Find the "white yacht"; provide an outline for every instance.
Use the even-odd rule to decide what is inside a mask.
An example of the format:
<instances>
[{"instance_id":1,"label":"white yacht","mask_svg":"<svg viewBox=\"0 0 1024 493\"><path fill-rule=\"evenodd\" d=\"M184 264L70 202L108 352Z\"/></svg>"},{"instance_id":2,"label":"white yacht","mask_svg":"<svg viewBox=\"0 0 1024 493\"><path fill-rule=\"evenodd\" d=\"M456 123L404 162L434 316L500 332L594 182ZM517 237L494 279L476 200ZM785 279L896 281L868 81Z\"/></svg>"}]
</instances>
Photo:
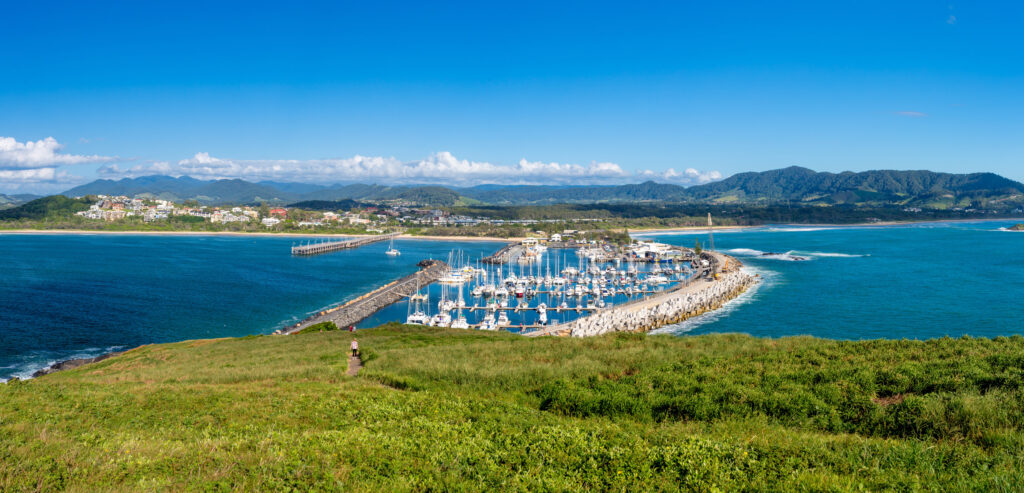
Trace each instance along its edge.
<instances>
[{"instance_id":1,"label":"white yacht","mask_svg":"<svg viewBox=\"0 0 1024 493\"><path fill-rule=\"evenodd\" d=\"M510 321L505 311L501 311L499 314L497 321L497 325L500 327L503 326L508 326L510 325Z\"/></svg>"},{"instance_id":2,"label":"white yacht","mask_svg":"<svg viewBox=\"0 0 1024 493\"><path fill-rule=\"evenodd\" d=\"M394 248L394 242L393 236L390 242L388 250L385 251L385 254L389 256L398 256L401 254L400 251Z\"/></svg>"},{"instance_id":3,"label":"white yacht","mask_svg":"<svg viewBox=\"0 0 1024 493\"><path fill-rule=\"evenodd\" d=\"M446 312L442 312L433 316L430 321L430 326L439 327L448 327L451 325L452 321L450 314Z\"/></svg>"},{"instance_id":4,"label":"white yacht","mask_svg":"<svg viewBox=\"0 0 1024 493\"><path fill-rule=\"evenodd\" d=\"M467 320L465 316L460 314L453 322L452 320L450 327L456 329L468 329L469 325Z\"/></svg>"}]
</instances>

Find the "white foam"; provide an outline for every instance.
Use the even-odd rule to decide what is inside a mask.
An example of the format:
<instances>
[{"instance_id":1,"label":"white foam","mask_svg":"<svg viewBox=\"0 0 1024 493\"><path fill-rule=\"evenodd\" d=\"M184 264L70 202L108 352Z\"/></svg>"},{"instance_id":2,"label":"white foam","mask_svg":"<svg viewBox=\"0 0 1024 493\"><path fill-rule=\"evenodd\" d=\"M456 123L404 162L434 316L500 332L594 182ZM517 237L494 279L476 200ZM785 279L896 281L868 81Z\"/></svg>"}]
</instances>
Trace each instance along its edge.
<instances>
[{"instance_id":1,"label":"white foam","mask_svg":"<svg viewBox=\"0 0 1024 493\"><path fill-rule=\"evenodd\" d=\"M803 255L815 257L830 257L847 258L866 257L871 255L865 254L851 254L841 253L819 252L811 252L795 251L792 253L796 253L799 255Z\"/></svg>"},{"instance_id":2,"label":"white foam","mask_svg":"<svg viewBox=\"0 0 1024 493\"><path fill-rule=\"evenodd\" d=\"M751 256L761 256L764 252L757 250L746 248L736 248L727 250L727 252L738 255Z\"/></svg>"},{"instance_id":3,"label":"white foam","mask_svg":"<svg viewBox=\"0 0 1024 493\"><path fill-rule=\"evenodd\" d=\"M36 352L34 358L32 355L25 357L26 361L20 364L16 364L4 367L10 369L17 369L10 374L13 379L15 377L21 380L26 380L34 378L33 374L38 371L50 367L58 362L76 359L93 358L108 353L123 350L126 346L111 346L106 348L86 348L68 353L54 353L49 351L43 352ZM0 379L0 383L5 383L11 379Z\"/></svg>"}]
</instances>

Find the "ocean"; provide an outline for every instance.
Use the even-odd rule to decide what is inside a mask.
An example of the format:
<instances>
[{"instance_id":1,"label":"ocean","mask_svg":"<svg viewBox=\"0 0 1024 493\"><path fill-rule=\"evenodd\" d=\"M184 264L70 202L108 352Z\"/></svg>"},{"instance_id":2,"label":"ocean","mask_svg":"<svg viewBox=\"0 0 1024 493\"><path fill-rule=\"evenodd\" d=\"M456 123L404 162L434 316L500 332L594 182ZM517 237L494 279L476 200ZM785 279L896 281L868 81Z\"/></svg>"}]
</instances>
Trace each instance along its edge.
<instances>
[{"instance_id":1,"label":"ocean","mask_svg":"<svg viewBox=\"0 0 1024 493\"><path fill-rule=\"evenodd\" d=\"M427 257L446 259L449 251L461 249L470 260L489 254L501 245L492 242L401 240L394 243L403 255L394 258L383 255L386 243L311 257L292 257L288 251L295 238L261 237L114 235L32 235L0 234L0 380L25 376L58 360L91 356L151 343L269 333L330 305L343 302L417 270L416 262ZM683 335L738 331L762 337L805 335L841 339L958 337L964 335L992 337L1024 333L1024 234L1004 230L1013 222L974 222L862 227L768 227L715 231L715 248L735 256L764 278L762 283L721 310L657 331ZM661 232L634 236L691 247L698 238L707 246L707 232ZM397 306L367 323L404 318L405 309Z\"/></svg>"},{"instance_id":2,"label":"ocean","mask_svg":"<svg viewBox=\"0 0 1024 493\"><path fill-rule=\"evenodd\" d=\"M349 300L390 281L417 271L416 262L426 258L446 259L449 251L461 248L469 259L490 254L503 244L494 242L399 240L394 244L403 254L398 257L386 257L387 242L313 257L291 257L290 246L299 239L280 237L113 235L40 235L0 234L0 379L25 376L56 361L91 356L146 344L192 339L265 334L298 321L326 306Z\"/></svg>"},{"instance_id":3,"label":"ocean","mask_svg":"<svg viewBox=\"0 0 1024 493\"><path fill-rule=\"evenodd\" d=\"M761 284L722 309L657 332L696 335L715 332L739 332L764 337L807 335L837 339L923 339L969 335L991 337L1024 333L1024 234L1005 230L1013 221L921 223L909 225L852 227L800 227L778 226L714 231L715 248L735 256L764 279ZM707 246L707 232L679 232L634 236L692 247L698 238Z\"/></svg>"}]
</instances>

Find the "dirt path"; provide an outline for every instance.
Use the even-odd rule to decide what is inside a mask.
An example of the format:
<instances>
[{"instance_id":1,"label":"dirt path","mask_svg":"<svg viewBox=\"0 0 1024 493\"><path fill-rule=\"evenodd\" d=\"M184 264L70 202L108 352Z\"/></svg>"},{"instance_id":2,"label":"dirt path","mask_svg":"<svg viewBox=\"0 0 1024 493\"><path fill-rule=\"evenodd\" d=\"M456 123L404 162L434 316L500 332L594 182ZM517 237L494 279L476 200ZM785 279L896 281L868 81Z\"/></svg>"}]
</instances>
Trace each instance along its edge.
<instances>
[{"instance_id":1,"label":"dirt path","mask_svg":"<svg viewBox=\"0 0 1024 493\"><path fill-rule=\"evenodd\" d=\"M363 365L360 357L354 355L349 358L347 375L352 376L356 376Z\"/></svg>"}]
</instances>

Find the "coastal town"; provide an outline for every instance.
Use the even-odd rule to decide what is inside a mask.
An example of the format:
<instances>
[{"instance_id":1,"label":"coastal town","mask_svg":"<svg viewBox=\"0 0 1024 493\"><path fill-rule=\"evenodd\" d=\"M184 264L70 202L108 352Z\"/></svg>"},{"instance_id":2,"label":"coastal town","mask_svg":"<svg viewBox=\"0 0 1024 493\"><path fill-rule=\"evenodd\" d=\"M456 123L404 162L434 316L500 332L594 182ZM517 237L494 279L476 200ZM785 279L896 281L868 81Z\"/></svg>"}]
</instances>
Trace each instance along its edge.
<instances>
[{"instance_id":1,"label":"coastal town","mask_svg":"<svg viewBox=\"0 0 1024 493\"><path fill-rule=\"evenodd\" d=\"M297 207L258 205L217 206L213 205L201 205L193 200L180 203L165 200L123 196L98 195L87 210L76 212L76 216L91 220L113 222L134 219L149 223L184 218L200 218L194 220L214 224L257 224L269 229L296 228L348 227L365 229L367 233L382 232L382 228L398 226L407 227L451 227L489 225L524 225L565 222L560 219L499 219L483 217L472 217L434 208L419 207L405 203L356 206L347 209L319 210ZM574 220L580 222L598 222L601 218L584 218Z\"/></svg>"}]
</instances>

